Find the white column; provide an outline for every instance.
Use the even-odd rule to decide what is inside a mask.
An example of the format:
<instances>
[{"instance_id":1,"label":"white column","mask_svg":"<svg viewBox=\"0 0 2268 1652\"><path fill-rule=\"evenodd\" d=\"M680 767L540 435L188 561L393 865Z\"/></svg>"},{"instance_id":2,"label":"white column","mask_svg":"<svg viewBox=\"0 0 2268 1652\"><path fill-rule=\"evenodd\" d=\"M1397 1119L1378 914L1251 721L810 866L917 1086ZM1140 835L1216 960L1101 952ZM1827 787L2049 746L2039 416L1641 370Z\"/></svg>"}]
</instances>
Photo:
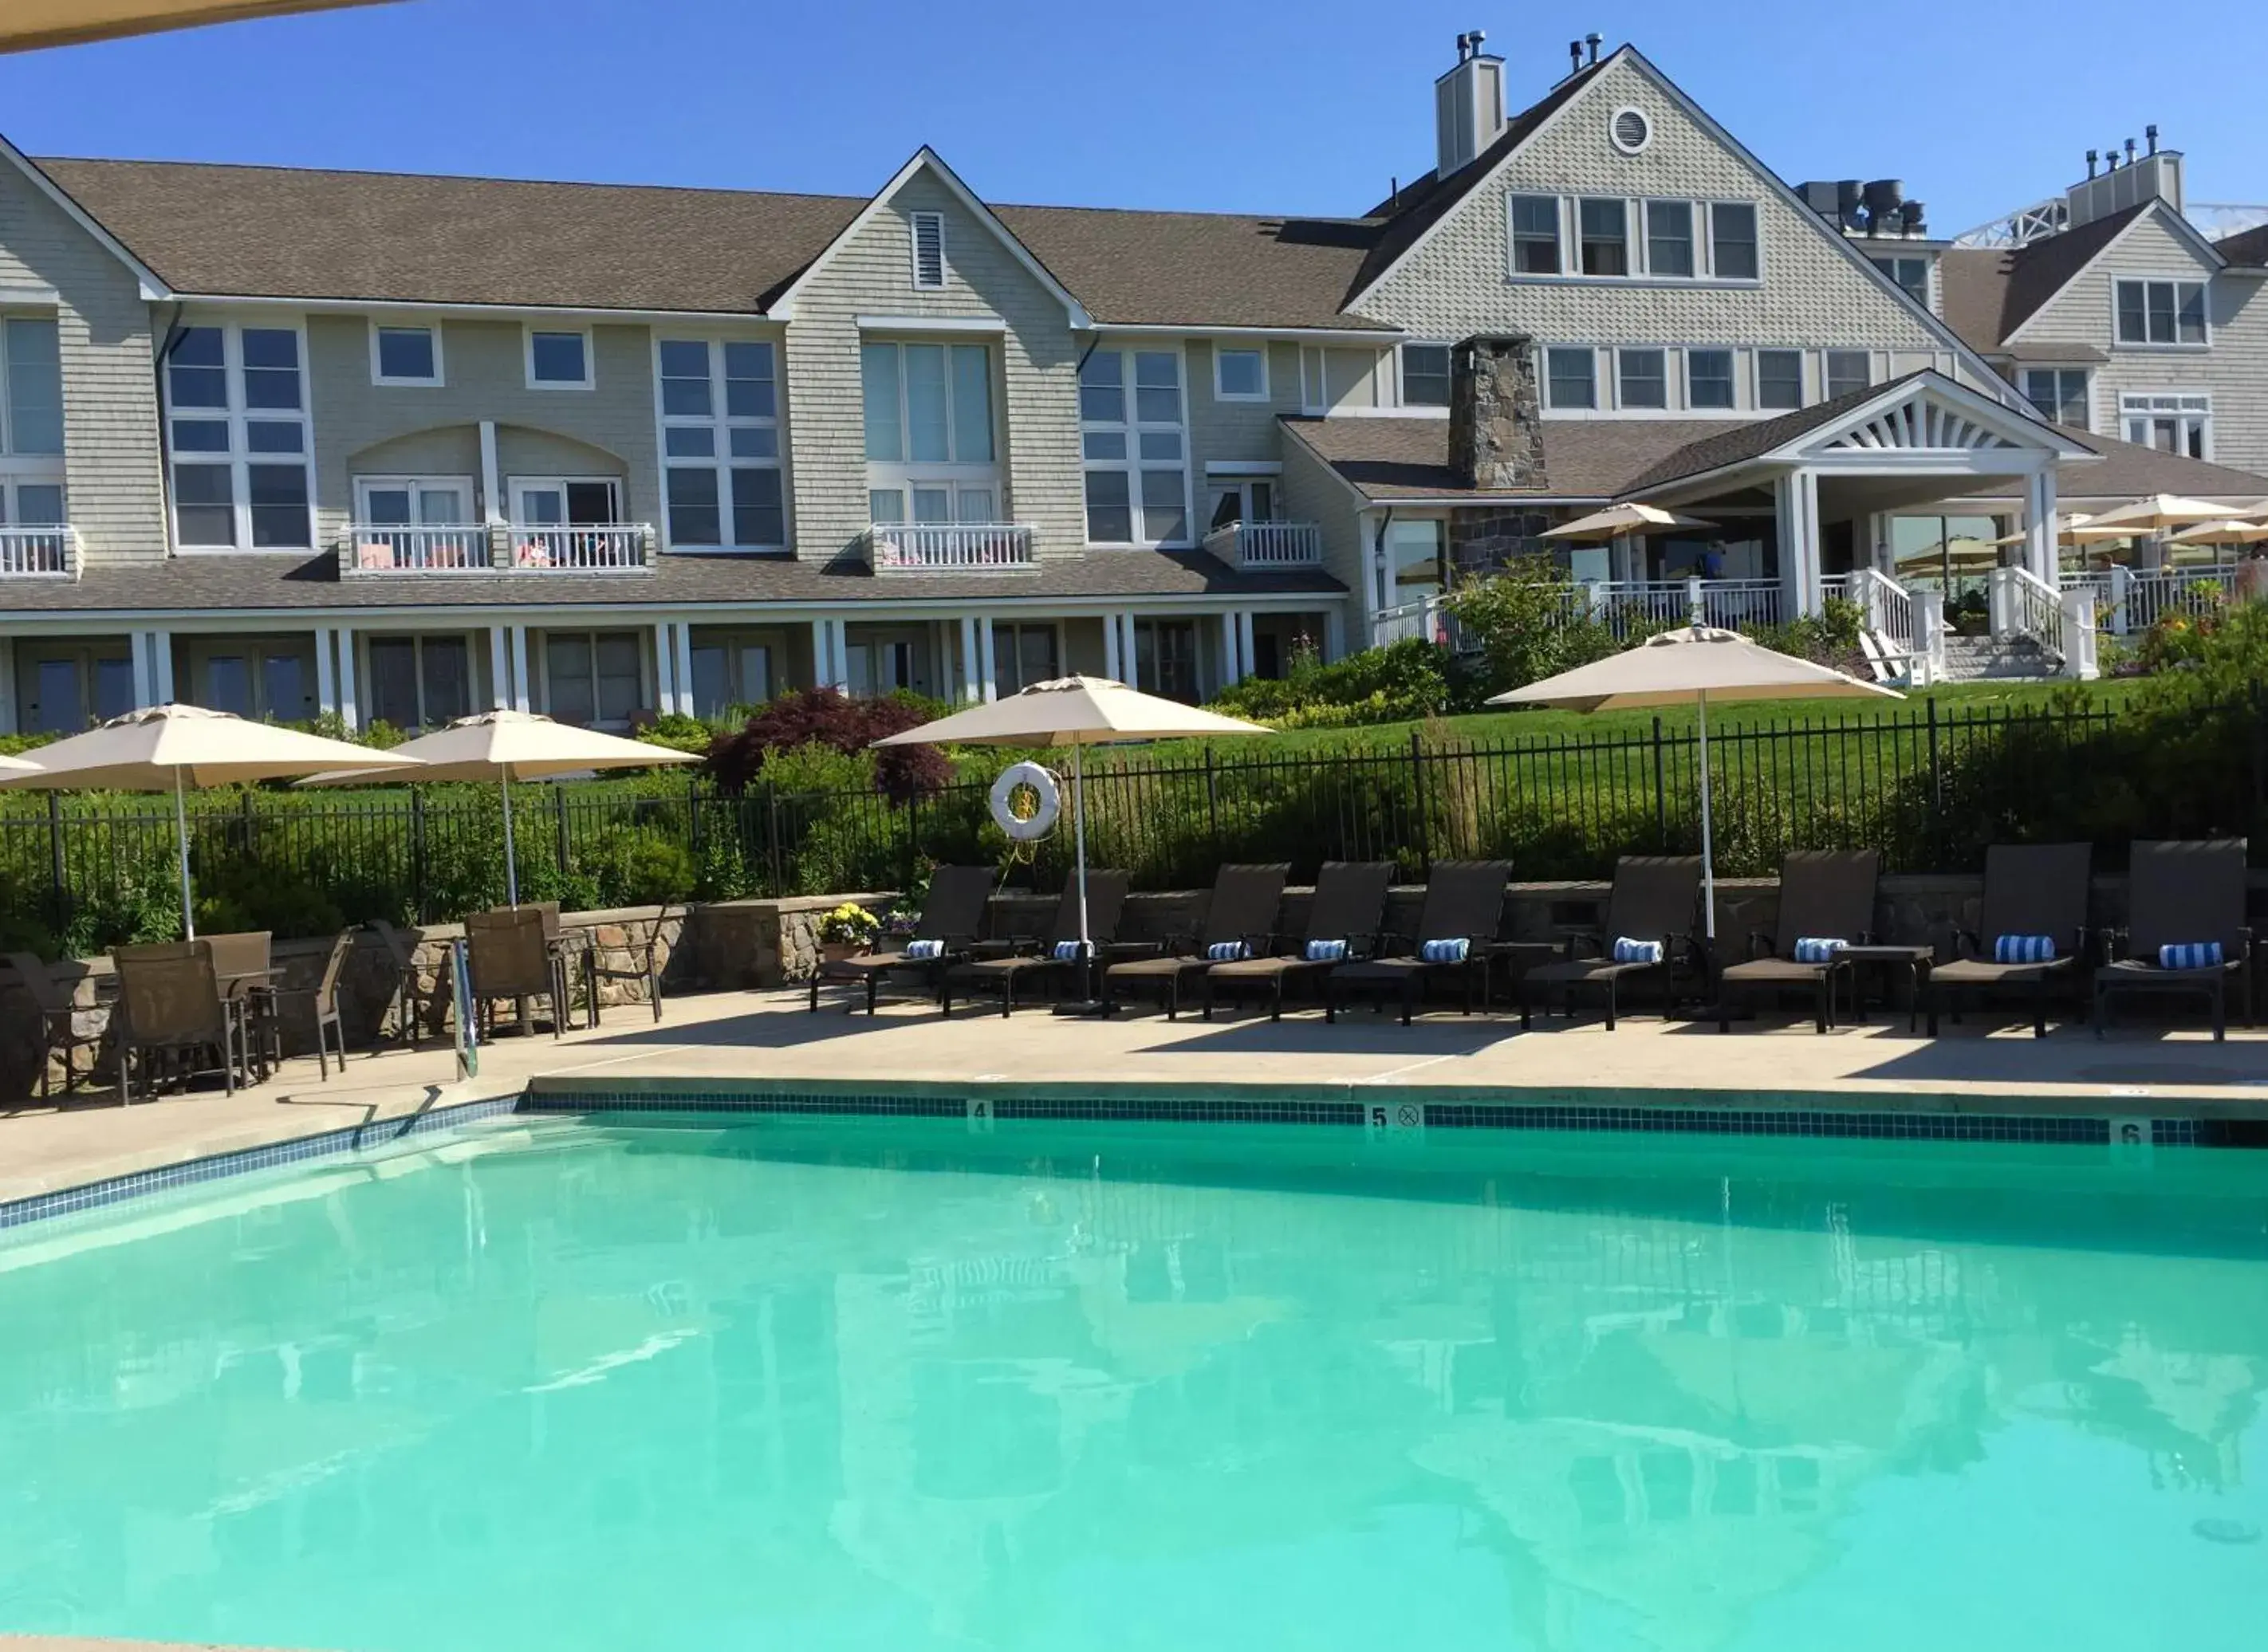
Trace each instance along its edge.
<instances>
[{"instance_id":1,"label":"white column","mask_svg":"<svg viewBox=\"0 0 2268 1652\"><path fill-rule=\"evenodd\" d=\"M977 637L980 663L978 684L981 700L990 702L998 698L998 682L995 639L992 620L990 615L981 615L976 618Z\"/></svg>"},{"instance_id":2,"label":"white column","mask_svg":"<svg viewBox=\"0 0 2268 1652\"><path fill-rule=\"evenodd\" d=\"M834 676L833 685L838 691L847 694L851 690L848 660L847 620L836 619L830 622L832 629L831 661Z\"/></svg>"},{"instance_id":3,"label":"white column","mask_svg":"<svg viewBox=\"0 0 2268 1652\"><path fill-rule=\"evenodd\" d=\"M336 631L332 628L320 628L315 634L315 651L318 708L320 712L327 714L335 713L337 709L335 658Z\"/></svg>"},{"instance_id":4,"label":"white column","mask_svg":"<svg viewBox=\"0 0 2268 1652\"><path fill-rule=\"evenodd\" d=\"M478 426L482 493L485 523L492 525L509 521L508 502L503 498L498 455L497 432L495 420L482 420Z\"/></svg>"},{"instance_id":5,"label":"white column","mask_svg":"<svg viewBox=\"0 0 2268 1652\"><path fill-rule=\"evenodd\" d=\"M1241 675L1248 675L1254 671L1256 656L1254 635L1254 617L1251 610L1242 610L1237 613L1237 634Z\"/></svg>"},{"instance_id":6,"label":"white column","mask_svg":"<svg viewBox=\"0 0 2268 1652\"><path fill-rule=\"evenodd\" d=\"M692 716L696 714L691 657L690 620L679 622L670 628L672 646L674 653L679 694L678 709L681 715Z\"/></svg>"},{"instance_id":7,"label":"white column","mask_svg":"<svg viewBox=\"0 0 2268 1652\"><path fill-rule=\"evenodd\" d=\"M170 631L160 629L150 632L152 657L153 690L159 704L173 703L176 699L173 657L173 641Z\"/></svg>"},{"instance_id":8,"label":"white column","mask_svg":"<svg viewBox=\"0 0 2268 1652\"><path fill-rule=\"evenodd\" d=\"M1237 615L1233 612L1223 612L1219 617L1219 643L1221 654L1221 681L1224 687L1233 686L1241 679L1242 673L1239 668Z\"/></svg>"},{"instance_id":9,"label":"white column","mask_svg":"<svg viewBox=\"0 0 2268 1652\"><path fill-rule=\"evenodd\" d=\"M0 636L0 735L18 733L18 716L16 704L13 642L10 637Z\"/></svg>"},{"instance_id":10,"label":"white column","mask_svg":"<svg viewBox=\"0 0 2268 1652\"><path fill-rule=\"evenodd\" d=\"M143 630L133 630L129 632L129 657L132 669L134 701L136 709L145 709L158 703L153 696L150 633Z\"/></svg>"},{"instance_id":11,"label":"white column","mask_svg":"<svg viewBox=\"0 0 2268 1652\"><path fill-rule=\"evenodd\" d=\"M1121 664L1121 632L1116 613L1107 613L1101 616L1104 637L1104 657L1102 673L1105 678L1115 680L1125 680L1125 675Z\"/></svg>"},{"instance_id":12,"label":"white column","mask_svg":"<svg viewBox=\"0 0 2268 1652\"><path fill-rule=\"evenodd\" d=\"M527 628L523 623L509 627L509 640L512 672L512 708L522 712L530 712L533 709L529 666Z\"/></svg>"},{"instance_id":13,"label":"white column","mask_svg":"<svg viewBox=\"0 0 2268 1652\"><path fill-rule=\"evenodd\" d=\"M2027 492L2027 511L2025 554L2026 565L2035 576L2053 587L2058 583L2056 515L2058 507L2058 481L2054 468L2050 464L2030 479Z\"/></svg>"},{"instance_id":14,"label":"white column","mask_svg":"<svg viewBox=\"0 0 2268 1652\"><path fill-rule=\"evenodd\" d=\"M1114 618L1113 623L1118 627L1120 636L1119 649L1123 674L1121 679L1130 686L1138 687L1138 651L1135 613L1130 610L1122 612Z\"/></svg>"},{"instance_id":15,"label":"white column","mask_svg":"<svg viewBox=\"0 0 2268 1652\"><path fill-rule=\"evenodd\" d=\"M338 629L338 664L337 686L339 716L349 731L359 730L361 723L357 698L354 632L349 628L342 627Z\"/></svg>"},{"instance_id":16,"label":"white column","mask_svg":"<svg viewBox=\"0 0 2268 1652\"><path fill-rule=\"evenodd\" d=\"M1322 643L1324 663L1329 663L1343 657L1346 652L1344 614L1342 604L1333 603L1324 609L1324 634Z\"/></svg>"},{"instance_id":17,"label":"white column","mask_svg":"<svg viewBox=\"0 0 2268 1652\"><path fill-rule=\"evenodd\" d=\"M962 701L973 703L982 698L980 661L975 616L963 614L959 620L958 665Z\"/></svg>"},{"instance_id":18,"label":"white column","mask_svg":"<svg viewBox=\"0 0 2268 1652\"><path fill-rule=\"evenodd\" d=\"M663 620L652 626L655 671L655 706L659 714L669 715L677 709L677 686L674 643L674 626Z\"/></svg>"},{"instance_id":19,"label":"white column","mask_svg":"<svg viewBox=\"0 0 2268 1652\"><path fill-rule=\"evenodd\" d=\"M488 628L491 707L495 709L505 709L511 705L509 651L506 626L492 625Z\"/></svg>"}]
</instances>

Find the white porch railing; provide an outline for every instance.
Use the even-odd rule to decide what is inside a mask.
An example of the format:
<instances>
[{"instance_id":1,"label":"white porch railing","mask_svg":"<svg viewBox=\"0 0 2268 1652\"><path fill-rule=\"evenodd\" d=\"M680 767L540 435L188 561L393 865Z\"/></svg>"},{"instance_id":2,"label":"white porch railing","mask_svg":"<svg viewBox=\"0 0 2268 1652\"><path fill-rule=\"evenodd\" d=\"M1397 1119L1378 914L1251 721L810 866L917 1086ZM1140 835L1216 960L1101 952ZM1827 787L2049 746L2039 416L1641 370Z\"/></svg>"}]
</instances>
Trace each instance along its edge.
<instances>
[{"instance_id":1,"label":"white porch railing","mask_svg":"<svg viewBox=\"0 0 2268 1652\"><path fill-rule=\"evenodd\" d=\"M1373 619L1372 644L1381 648L1416 638L1439 642L1447 641L1446 628L1440 612L1441 598L1436 596L1380 611Z\"/></svg>"},{"instance_id":2,"label":"white porch railing","mask_svg":"<svg viewBox=\"0 0 2268 1652\"><path fill-rule=\"evenodd\" d=\"M2115 635L2145 631L2172 613L2196 616L2215 611L2235 598L2240 573L2236 566L2226 565L2137 570L2117 566L2101 573L2066 573L2059 578L2064 591L2085 590L2105 615L2104 627Z\"/></svg>"},{"instance_id":3,"label":"white porch railing","mask_svg":"<svg viewBox=\"0 0 2268 1652\"><path fill-rule=\"evenodd\" d=\"M1823 580L1824 595L1850 601L1859 608L1861 629L1874 641L1867 645L1872 660L1878 652L1887 668L1900 672L1916 686L1926 686L1940 678L1945 659L1941 594L1924 610L1913 591L1876 568L1866 567Z\"/></svg>"},{"instance_id":4,"label":"white porch railing","mask_svg":"<svg viewBox=\"0 0 2268 1652\"><path fill-rule=\"evenodd\" d=\"M2067 652L2066 595L2022 567L2000 567L1991 571L1987 608L1994 638L2014 635L2029 638L2060 666L2066 664ZM2073 593L2079 604L2088 601L2083 593Z\"/></svg>"},{"instance_id":5,"label":"white porch railing","mask_svg":"<svg viewBox=\"0 0 2268 1652\"><path fill-rule=\"evenodd\" d=\"M1677 626L1697 623L1723 628L1779 623L1783 600L1778 581L1760 579L1706 579L1690 577L1680 580L1595 581L1577 587L1576 612L1585 607L1620 641Z\"/></svg>"},{"instance_id":6,"label":"white porch railing","mask_svg":"<svg viewBox=\"0 0 2268 1652\"><path fill-rule=\"evenodd\" d=\"M1028 525L1004 524L873 524L868 531L869 556L874 572L961 572L979 573L1035 569L1034 532Z\"/></svg>"},{"instance_id":7,"label":"white porch railing","mask_svg":"<svg viewBox=\"0 0 2268 1652\"><path fill-rule=\"evenodd\" d=\"M16 576L77 578L80 567L76 530L69 526L0 527L0 577Z\"/></svg>"},{"instance_id":8,"label":"white porch railing","mask_svg":"<svg viewBox=\"0 0 2268 1652\"><path fill-rule=\"evenodd\" d=\"M416 573L491 573L490 532L480 525L411 527L357 524L348 529L342 560L342 572L349 575Z\"/></svg>"},{"instance_id":9,"label":"white porch railing","mask_svg":"<svg viewBox=\"0 0 2268 1652\"><path fill-rule=\"evenodd\" d=\"M512 524L504 530L511 570L520 572L617 573L645 571L652 567L654 537L650 525L640 524L591 525L566 526Z\"/></svg>"},{"instance_id":10,"label":"white porch railing","mask_svg":"<svg viewBox=\"0 0 2268 1652\"><path fill-rule=\"evenodd\" d=\"M1323 559L1320 525L1303 522L1246 522L1239 520L1208 533L1203 544L1208 553L1233 568L1251 569L1307 568L1319 566Z\"/></svg>"},{"instance_id":11,"label":"white porch railing","mask_svg":"<svg viewBox=\"0 0 2268 1652\"><path fill-rule=\"evenodd\" d=\"M1687 582L1697 591L1697 613L1703 624L1734 630L1748 625L1777 625L1782 621L1782 594L1778 581L1764 579L1698 579Z\"/></svg>"}]
</instances>

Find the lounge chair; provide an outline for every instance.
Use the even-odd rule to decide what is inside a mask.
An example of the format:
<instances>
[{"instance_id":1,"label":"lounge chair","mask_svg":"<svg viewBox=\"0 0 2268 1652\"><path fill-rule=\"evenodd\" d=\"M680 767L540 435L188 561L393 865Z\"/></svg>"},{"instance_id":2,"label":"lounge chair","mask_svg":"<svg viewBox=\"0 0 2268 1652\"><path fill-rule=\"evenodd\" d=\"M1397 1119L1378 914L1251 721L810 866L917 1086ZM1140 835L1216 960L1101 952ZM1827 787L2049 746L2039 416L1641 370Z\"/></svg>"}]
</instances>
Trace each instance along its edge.
<instances>
[{"instance_id":1,"label":"lounge chair","mask_svg":"<svg viewBox=\"0 0 2268 1652\"><path fill-rule=\"evenodd\" d=\"M1606 1028L1611 1032L1617 1024L1621 990L1626 982L1656 979L1661 983L1663 1015L1669 1011L1678 966L1697 959L1693 936L1701 890L1702 865L1698 856L1624 856L1617 862L1602 931L1569 936L1565 959L1530 969L1519 982L1522 1031L1531 1028L1533 1011L1539 996L1548 1009L1554 990L1564 992L1571 1017L1578 990L1596 988L1603 995ZM1656 957L1617 958L1617 950L1626 942L1658 948ZM1577 955L1586 944L1594 949L1589 956Z\"/></svg>"},{"instance_id":2,"label":"lounge chair","mask_svg":"<svg viewBox=\"0 0 2268 1652\"><path fill-rule=\"evenodd\" d=\"M99 1049L105 1037L102 1017L96 1004L80 1002L79 980L66 986L57 982L47 965L32 952L19 951L4 955L30 995L43 1028L38 1052L40 1097L50 1095L52 1057L62 1054L65 1094L82 1081L93 1079L99 1063ZM84 1073L77 1066L75 1054L83 1049L90 1052Z\"/></svg>"},{"instance_id":3,"label":"lounge chair","mask_svg":"<svg viewBox=\"0 0 2268 1652\"><path fill-rule=\"evenodd\" d=\"M1212 964L1204 973L1204 1016L1210 1020L1216 1000L1223 992L1240 993L1258 988L1268 995L1270 1020L1279 1020L1287 983L1320 980L1345 963L1376 955L1387 896L1395 868L1392 862L1332 863L1323 864L1312 897L1305 936L1296 943L1280 943L1275 954Z\"/></svg>"},{"instance_id":4,"label":"lounge chair","mask_svg":"<svg viewBox=\"0 0 2268 1652\"><path fill-rule=\"evenodd\" d=\"M2068 843L2043 845L1995 844L1988 848L1979 926L1976 931L1956 931L1955 959L1935 966L1929 976L1927 1029L1931 1037L1938 1036L1940 1010L1950 1004L1957 1019L1961 995L2001 988L2022 988L2030 994L2036 1037L2046 1037L2047 999L2055 983L2075 978L2075 966L2087 950L2092 845ZM2043 956L2027 956L2026 941L2043 947Z\"/></svg>"},{"instance_id":5,"label":"lounge chair","mask_svg":"<svg viewBox=\"0 0 2268 1652\"><path fill-rule=\"evenodd\" d=\"M895 974L911 975L933 987L950 966L964 960L983 929L995 877L993 868L980 866L940 866L935 870L916 929L905 944L844 959L822 962L813 973L809 988L809 1010L816 1012L823 985L863 986L868 1015L875 1014L880 984Z\"/></svg>"},{"instance_id":6,"label":"lounge chair","mask_svg":"<svg viewBox=\"0 0 2268 1652\"><path fill-rule=\"evenodd\" d=\"M1462 1013L1469 1015L1475 1007L1476 984L1485 997L1491 946L1500 922L1510 869L1509 862L1442 862L1433 865L1415 935L1381 937L1382 953L1393 941L1403 943L1404 951L1351 963L1332 971L1324 982L1327 1019L1335 1020L1340 1003L1356 995L1399 996L1402 1024L1409 1025L1419 997L1427 983L1445 976L1456 976L1462 987Z\"/></svg>"},{"instance_id":7,"label":"lounge chair","mask_svg":"<svg viewBox=\"0 0 2268 1652\"><path fill-rule=\"evenodd\" d=\"M234 1092L243 1035L242 1001L227 999L222 993L209 940L119 946L112 955L121 988L114 1023L122 1105L133 1100L135 1068L138 1066L144 1086L153 1090L152 1057L178 1057L192 1065L182 1068L184 1080L206 1055L214 1057L226 1094Z\"/></svg>"},{"instance_id":8,"label":"lounge chair","mask_svg":"<svg viewBox=\"0 0 2268 1652\"><path fill-rule=\"evenodd\" d=\"M1169 1020L1175 1017L1185 982L1210 968L1219 949L1241 948L1249 955L1272 951L1282 894L1290 867L1280 864L1228 864L1219 867L1200 930L1167 937L1156 956L1107 963L1103 974L1102 996L1106 1015L1115 1009L1118 993L1157 988Z\"/></svg>"},{"instance_id":9,"label":"lounge chair","mask_svg":"<svg viewBox=\"0 0 2268 1652\"><path fill-rule=\"evenodd\" d=\"M2107 961L2095 976L2095 1030L2099 1038L2106 1034L2113 999L2124 993L2192 993L2208 1001L2215 1041L2226 1038L2228 993L2233 980L2241 986L2240 1007L2247 1025L2253 1024L2254 964L2261 939L2246 927L2247 841L2137 841L2132 846L2128 927L2106 937ZM2218 948L2219 957L2181 958L2181 948Z\"/></svg>"},{"instance_id":10,"label":"lounge chair","mask_svg":"<svg viewBox=\"0 0 2268 1652\"><path fill-rule=\"evenodd\" d=\"M570 997L566 964L559 951L548 942L546 915L537 906L525 906L516 909L499 909L469 914L465 922L472 1004L458 1006L459 1015L472 1014L484 1040L494 1034L494 1003L506 998L523 1007L529 999L544 999L556 1040L567 1028Z\"/></svg>"},{"instance_id":11,"label":"lounge chair","mask_svg":"<svg viewBox=\"0 0 2268 1652\"><path fill-rule=\"evenodd\" d=\"M1774 935L1751 934L1749 959L1722 970L1718 982L1719 1031L1729 1031L1734 995L1790 988L1808 988L1813 995L1815 1031L1823 1034L1834 1020L1833 981L1850 966L1832 951L1832 943L1861 946L1871 940L1881 852L1870 848L1859 851L1805 851L1788 854L1780 869L1778 918ZM1830 943L1825 957L1804 957L1819 943Z\"/></svg>"},{"instance_id":12,"label":"lounge chair","mask_svg":"<svg viewBox=\"0 0 2268 1652\"><path fill-rule=\"evenodd\" d=\"M965 997L990 992L1000 995L1002 1017L1012 1015L1020 991L1027 994L1043 985L1056 984L1086 963L1077 952L1080 939L1079 877L1074 869L1057 903L1051 931L1046 937L1017 937L1005 956L976 958L945 971L940 990L941 1010L949 1018L957 988ZM1123 870L1089 870L1086 874L1086 937L1094 956L1115 938L1129 890L1130 875Z\"/></svg>"}]
</instances>

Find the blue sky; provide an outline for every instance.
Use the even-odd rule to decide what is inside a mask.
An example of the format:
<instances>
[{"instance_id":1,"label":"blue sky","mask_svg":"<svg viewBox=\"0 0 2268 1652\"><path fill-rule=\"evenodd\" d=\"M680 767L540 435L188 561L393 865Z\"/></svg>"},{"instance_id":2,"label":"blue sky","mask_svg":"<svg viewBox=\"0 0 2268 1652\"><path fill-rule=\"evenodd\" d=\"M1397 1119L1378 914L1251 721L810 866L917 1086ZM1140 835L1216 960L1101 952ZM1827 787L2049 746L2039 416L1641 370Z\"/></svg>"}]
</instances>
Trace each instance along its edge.
<instances>
[{"instance_id":1,"label":"blue sky","mask_svg":"<svg viewBox=\"0 0 2268 1652\"><path fill-rule=\"evenodd\" d=\"M2137 136L2151 121L2191 157L2192 200L2268 202L2268 146L2257 68L2268 53L2268 7L2225 0L1986 0L1892 9L1756 0L1719 7L1669 0L1544 7L1526 0L1256 5L1232 0L1149 0L1130 10L1016 3L762 4L751 0L409 0L401 4L0 58L0 129L29 152L150 157L868 194L925 141L991 200L1266 212L1357 213L1432 162L1430 79L1449 62L1459 29L1485 26L1517 106L1564 73L1567 40L1591 31L1636 43L1786 178L1901 176L1946 233L2057 190L2080 174L2083 151Z\"/></svg>"}]
</instances>

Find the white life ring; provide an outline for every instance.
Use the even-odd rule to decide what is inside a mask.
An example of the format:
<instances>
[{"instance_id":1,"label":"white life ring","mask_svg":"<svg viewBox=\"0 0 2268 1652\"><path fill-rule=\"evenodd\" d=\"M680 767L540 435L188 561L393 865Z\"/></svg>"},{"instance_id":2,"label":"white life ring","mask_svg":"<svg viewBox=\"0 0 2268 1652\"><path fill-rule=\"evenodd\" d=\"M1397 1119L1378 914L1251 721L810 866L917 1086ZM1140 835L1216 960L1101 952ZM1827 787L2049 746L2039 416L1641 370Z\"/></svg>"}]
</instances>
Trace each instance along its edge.
<instances>
[{"instance_id":1,"label":"white life ring","mask_svg":"<svg viewBox=\"0 0 2268 1652\"><path fill-rule=\"evenodd\" d=\"M1001 773L990 790L990 809L992 819L1008 838L1017 842L1040 839L1052 830L1059 817L1062 799L1059 783L1054 773L1037 762L1027 760L1013 764ZM1028 788L1034 795L1036 803L1029 817L1018 817L1011 804L1017 790Z\"/></svg>"}]
</instances>

